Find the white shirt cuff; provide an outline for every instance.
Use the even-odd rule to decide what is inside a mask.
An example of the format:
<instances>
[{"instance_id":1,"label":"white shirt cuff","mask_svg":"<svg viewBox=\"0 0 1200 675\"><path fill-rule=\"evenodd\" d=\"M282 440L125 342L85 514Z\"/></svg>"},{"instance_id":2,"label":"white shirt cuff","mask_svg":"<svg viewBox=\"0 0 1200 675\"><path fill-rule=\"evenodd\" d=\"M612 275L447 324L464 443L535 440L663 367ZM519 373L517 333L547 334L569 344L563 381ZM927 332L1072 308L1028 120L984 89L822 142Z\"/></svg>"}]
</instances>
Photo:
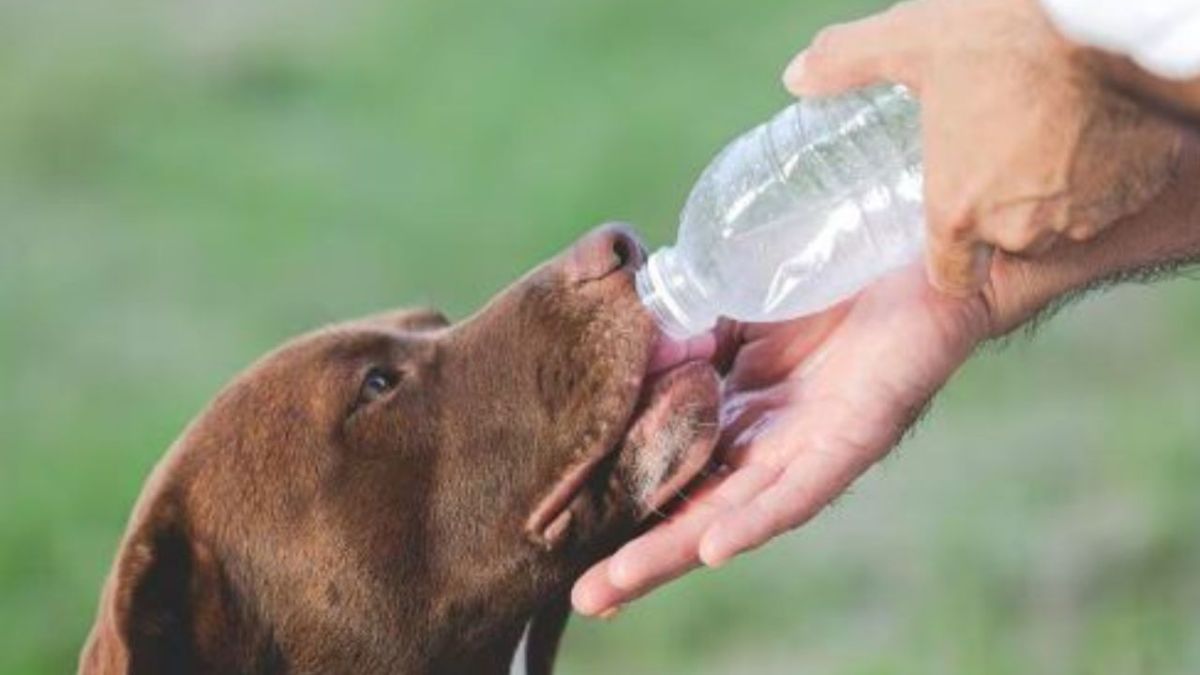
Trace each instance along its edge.
<instances>
[{"instance_id":1,"label":"white shirt cuff","mask_svg":"<svg viewBox=\"0 0 1200 675\"><path fill-rule=\"evenodd\" d=\"M1079 43L1127 56L1153 74L1170 79L1189 79L1200 77L1200 0L1041 0L1051 19L1063 34Z\"/></svg>"}]
</instances>

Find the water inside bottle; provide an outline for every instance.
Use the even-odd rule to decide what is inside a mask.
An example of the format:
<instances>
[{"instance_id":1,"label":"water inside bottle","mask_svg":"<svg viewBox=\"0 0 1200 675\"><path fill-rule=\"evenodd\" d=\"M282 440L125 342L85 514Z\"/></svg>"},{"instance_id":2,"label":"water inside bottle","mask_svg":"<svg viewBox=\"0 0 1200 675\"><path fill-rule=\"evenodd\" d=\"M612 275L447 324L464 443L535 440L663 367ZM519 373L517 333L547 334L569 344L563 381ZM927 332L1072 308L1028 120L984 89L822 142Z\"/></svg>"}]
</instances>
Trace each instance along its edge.
<instances>
[{"instance_id":1,"label":"water inside bottle","mask_svg":"<svg viewBox=\"0 0 1200 675\"><path fill-rule=\"evenodd\" d=\"M710 164L694 187L683 210L677 245L651 256L651 271L638 283L648 306L671 331L692 333L711 325L717 315L752 322L776 321L817 312L849 296L880 275L917 258L923 241L922 177L916 104L901 88L884 87L832 99L801 101L730 143Z\"/></svg>"}]
</instances>

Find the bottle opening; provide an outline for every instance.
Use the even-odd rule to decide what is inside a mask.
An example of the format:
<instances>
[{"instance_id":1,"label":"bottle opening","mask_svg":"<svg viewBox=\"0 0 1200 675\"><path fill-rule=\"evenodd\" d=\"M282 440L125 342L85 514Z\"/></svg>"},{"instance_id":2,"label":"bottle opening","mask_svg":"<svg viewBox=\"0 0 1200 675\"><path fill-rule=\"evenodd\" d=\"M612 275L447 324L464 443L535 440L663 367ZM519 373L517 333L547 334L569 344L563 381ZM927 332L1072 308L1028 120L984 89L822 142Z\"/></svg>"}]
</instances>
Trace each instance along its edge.
<instances>
[{"instance_id":1,"label":"bottle opening","mask_svg":"<svg viewBox=\"0 0 1200 675\"><path fill-rule=\"evenodd\" d=\"M635 280L636 290L642 303L655 320L662 331L672 338L683 340L710 330L715 326L715 315L688 310L690 305L685 298L690 281L677 271L672 272L673 250L665 247L653 253L642 268L636 273Z\"/></svg>"}]
</instances>

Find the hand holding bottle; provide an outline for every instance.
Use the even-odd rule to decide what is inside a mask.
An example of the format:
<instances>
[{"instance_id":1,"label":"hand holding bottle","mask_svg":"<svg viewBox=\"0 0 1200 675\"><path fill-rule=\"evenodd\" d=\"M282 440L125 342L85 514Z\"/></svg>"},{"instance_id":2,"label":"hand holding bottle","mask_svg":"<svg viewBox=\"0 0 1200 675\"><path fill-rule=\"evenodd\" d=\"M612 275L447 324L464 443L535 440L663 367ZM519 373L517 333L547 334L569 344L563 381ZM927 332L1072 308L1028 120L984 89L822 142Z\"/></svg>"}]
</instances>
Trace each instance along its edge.
<instances>
[{"instance_id":1,"label":"hand holding bottle","mask_svg":"<svg viewBox=\"0 0 1200 675\"><path fill-rule=\"evenodd\" d=\"M962 299L935 291L918 265L891 273L849 301L818 314L778 324L725 324L719 332L718 361L727 371L723 435L718 449L726 466L706 479L678 512L588 571L576 584L572 598L576 610L587 615L603 615L702 564L716 565L806 522L895 445L926 404L983 340L1011 332L1058 299L1101 282L1152 267L1160 274L1200 254L1200 196L1193 187L1200 181L1200 144L1191 141L1183 152L1177 177L1151 207L1091 241L1034 260L999 254L982 291Z\"/></svg>"},{"instance_id":2,"label":"hand holding bottle","mask_svg":"<svg viewBox=\"0 0 1200 675\"><path fill-rule=\"evenodd\" d=\"M993 247L1013 254L1044 254L1058 239L1087 240L1125 215L1137 212L1164 186L1174 160L1175 135L1169 125L1107 83L1105 70L1091 51L1062 37L1035 0L914 0L860 21L824 30L793 62L783 79L792 92L804 96L829 95L882 80L902 83L918 94L922 107L928 264L931 280L941 289L961 296L978 290L986 280Z\"/></svg>"},{"instance_id":3,"label":"hand holding bottle","mask_svg":"<svg viewBox=\"0 0 1200 675\"><path fill-rule=\"evenodd\" d=\"M885 79L905 84L921 99L931 278L959 295L937 293L917 266L891 273L846 302L810 316L776 324L725 324L722 352L730 354L721 453L726 467L710 476L680 511L592 568L575 584L572 603L583 614L603 615L702 564L715 565L804 523L891 449L922 408L984 339L1010 332L1059 299L1103 282L1149 269L1161 272L1200 255L1200 149L1195 142L1149 111L1159 107L1200 122L1200 80L1167 84L1117 56L1083 52L1058 36L1032 0L914 0L875 18L826 32L786 75L789 86L800 94L828 93ZM1053 247L1061 237L1082 241Z\"/></svg>"}]
</instances>

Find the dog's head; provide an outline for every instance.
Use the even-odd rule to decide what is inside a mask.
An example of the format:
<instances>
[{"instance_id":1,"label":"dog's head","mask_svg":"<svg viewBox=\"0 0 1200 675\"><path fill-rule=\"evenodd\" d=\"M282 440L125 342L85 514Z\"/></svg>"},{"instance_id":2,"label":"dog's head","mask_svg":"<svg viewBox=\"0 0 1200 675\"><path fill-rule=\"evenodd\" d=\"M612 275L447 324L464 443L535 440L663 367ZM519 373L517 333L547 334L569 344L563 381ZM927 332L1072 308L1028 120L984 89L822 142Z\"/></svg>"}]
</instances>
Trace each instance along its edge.
<instances>
[{"instance_id":1,"label":"dog's head","mask_svg":"<svg viewBox=\"0 0 1200 675\"><path fill-rule=\"evenodd\" d=\"M645 373L658 333L638 304L631 276L644 254L630 234L612 227L599 229L503 292L476 315L454 326L434 311L401 311L327 328L284 345L237 378L184 433L143 492L113 572L84 666L99 671L122 660L138 672L233 671L282 663L296 671L482 672L488 663L506 662L526 621L550 598L561 595L582 569L629 536L701 469L715 443L717 379L706 362L683 363L652 377Z\"/></svg>"}]
</instances>

